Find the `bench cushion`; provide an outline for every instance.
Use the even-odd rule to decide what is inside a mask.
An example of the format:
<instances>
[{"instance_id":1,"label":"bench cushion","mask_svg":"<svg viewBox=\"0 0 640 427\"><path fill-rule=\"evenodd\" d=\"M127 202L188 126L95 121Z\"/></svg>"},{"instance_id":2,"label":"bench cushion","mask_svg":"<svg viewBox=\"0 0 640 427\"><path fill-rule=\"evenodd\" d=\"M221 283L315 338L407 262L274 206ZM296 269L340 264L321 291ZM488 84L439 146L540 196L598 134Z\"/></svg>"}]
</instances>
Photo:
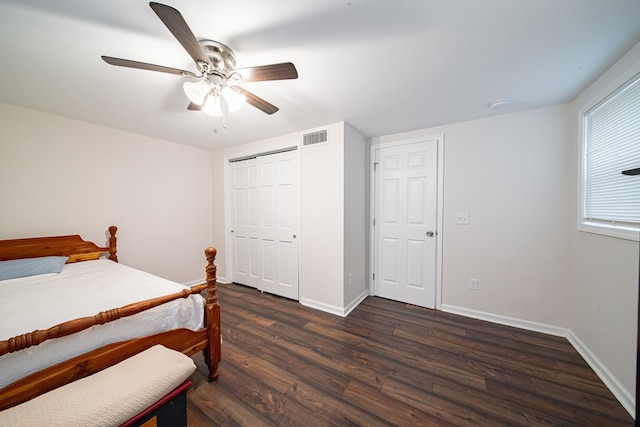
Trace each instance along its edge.
<instances>
[{"instance_id":1,"label":"bench cushion","mask_svg":"<svg viewBox=\"0 0 640 427\"><path fill-rule=\"evenodd\" d=\"M81 379L49 392L15 407L0 412L0 426L42 425L53 426L118 426L152 405L184 382L195 371L195 365L192 359L181 353L157 345L91 376Z\"/></svg>"}]
</instances>

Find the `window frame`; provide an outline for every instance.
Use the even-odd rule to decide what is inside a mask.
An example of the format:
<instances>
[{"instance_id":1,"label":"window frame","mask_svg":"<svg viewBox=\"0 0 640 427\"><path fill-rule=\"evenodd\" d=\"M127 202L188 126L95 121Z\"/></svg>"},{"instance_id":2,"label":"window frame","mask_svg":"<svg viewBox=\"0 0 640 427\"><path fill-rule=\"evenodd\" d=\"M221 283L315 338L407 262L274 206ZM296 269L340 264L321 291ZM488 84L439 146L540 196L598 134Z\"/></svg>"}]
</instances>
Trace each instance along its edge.
<instances>
[{"instance_id":1,"label":"window frame","mask_svg":"<svg viewBox=\"0 0 640 427\"><path fill-rule=\"evenodd\" d=\"M579 147L578 172L579 176L578 185L577 229L580 231L597 234L634 241L640 241L640 225L635 227L621 224L612 224L604 222L589 220L585 216L586 182L585 159L586 137L586 120L585 115L593 108L611 96L623 86L640 73L640 61L617 78L617 79L582 105L578 110L579 136ZM629 179L640 179L640 177L629 177Z\"/></svg>"}]
</instances>

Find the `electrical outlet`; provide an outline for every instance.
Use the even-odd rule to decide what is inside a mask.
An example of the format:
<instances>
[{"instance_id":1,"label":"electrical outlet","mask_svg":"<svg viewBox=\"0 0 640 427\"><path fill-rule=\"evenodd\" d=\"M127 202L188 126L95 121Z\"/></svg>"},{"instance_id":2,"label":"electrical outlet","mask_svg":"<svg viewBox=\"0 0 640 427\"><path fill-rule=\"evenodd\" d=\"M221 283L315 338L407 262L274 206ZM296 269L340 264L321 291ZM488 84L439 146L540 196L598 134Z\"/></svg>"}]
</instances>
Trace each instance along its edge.
<instances>
[{"instance_id":1,"label":"electrical outlet","mask_svg":"<svg viewBox=\"0 0 640 427\"><path fill-rule=\"evenodd\" d=\"M472 290L477 291L478 289L478 279L470 279L469 289Z\"/></svg>"},{"instance_id":2,"label":"electrical outlet","mask_svg":"<svg viewBox=\"0 0 640 427\"><path fill-rule=\"evenodd\" d=\"M469 213L467 212L457 212L455 218L455 222L456 224L467 225L469 224Z\"/></svg>"}]
</instances>

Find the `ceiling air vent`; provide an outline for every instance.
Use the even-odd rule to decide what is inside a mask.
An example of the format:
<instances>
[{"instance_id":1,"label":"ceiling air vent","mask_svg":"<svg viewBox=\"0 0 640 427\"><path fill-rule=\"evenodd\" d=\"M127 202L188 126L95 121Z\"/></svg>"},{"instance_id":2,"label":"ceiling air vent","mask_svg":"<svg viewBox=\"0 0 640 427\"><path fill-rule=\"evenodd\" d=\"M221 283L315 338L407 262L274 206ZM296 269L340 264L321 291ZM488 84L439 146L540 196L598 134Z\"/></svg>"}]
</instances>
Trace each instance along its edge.
<instances>
[{"instance_id":1,"label":"ceiling air vent","mask_svg":"<svg viewBox=\"0 0 640 427\"><path fill-rule=\"evenodd\" d=\"M328 140L327 134L327 130L325 129L323 130L306 134L303 135L303 147L305 147L321 143L326 143Z\"/></svg>"}]
</instances>

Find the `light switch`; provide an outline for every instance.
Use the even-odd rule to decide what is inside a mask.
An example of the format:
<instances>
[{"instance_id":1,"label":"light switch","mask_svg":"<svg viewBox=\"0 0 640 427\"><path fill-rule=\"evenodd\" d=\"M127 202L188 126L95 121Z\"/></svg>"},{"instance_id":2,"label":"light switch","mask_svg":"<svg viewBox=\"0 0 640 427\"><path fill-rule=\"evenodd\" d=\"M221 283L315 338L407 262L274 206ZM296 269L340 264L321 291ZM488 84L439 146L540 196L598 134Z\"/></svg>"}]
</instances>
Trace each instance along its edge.
<instances>
[{"instance_id":1,"label":"light switch","mask_svg":"<svg viewBox=\"0 0 640 427\"><path fill-rule=\"evenodd\" d=\"M455 223L457 224L468 225L469 223L469 213L467 212L457 212L456 214Z\"/></svg>"}]
</instances>

